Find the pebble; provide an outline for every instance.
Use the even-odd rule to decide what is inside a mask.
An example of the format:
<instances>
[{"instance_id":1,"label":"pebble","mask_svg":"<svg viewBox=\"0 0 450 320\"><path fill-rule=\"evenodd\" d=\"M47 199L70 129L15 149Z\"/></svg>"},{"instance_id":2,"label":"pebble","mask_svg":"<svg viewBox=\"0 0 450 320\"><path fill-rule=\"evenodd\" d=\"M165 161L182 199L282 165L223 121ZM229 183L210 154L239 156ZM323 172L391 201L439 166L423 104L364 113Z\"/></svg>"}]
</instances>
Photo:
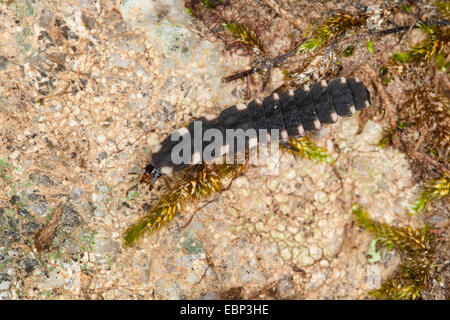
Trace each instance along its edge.
<instances>
[{"instance_id":1,"label":"pebble","mask_svg":"<svg viewBox=\"0 0 450 320\"><path fill-rule=\"evenodd\" d=\"M10 296L8 291L3 291L1 292L0 293L0 300L4 300L9 299Z\"/></svg>"},{"instance_id":2,"label":"pebble","mask_svg":"<svg viewBox=\"0 0 450 320\"><path fill-rule=\"evenodd\" d=\"M97 137L97 142L100 144L106 141L106 137L104 135L100 135L98 136Z\"/></svg>"},{"instance_id":3,"label":"pebble","mask_svg":"<svg viewBox=\"0 0 450 320\"><path fill-rule=\"evenodd\" d=\"M329 260L321 260L320 263L321 266L323 267L327 267L331 264L327 261Z\"/></svg>"},{"instance_id":4,"label":"pebble","mask_svg":"<svg viewBox=\"0 0 450 320\"><path fill-rule=\"evenodd\" d=\"M10 287L10 281L4 281L0 282L0 290L8 290Z\"/></svg>"},{"instance_id":5,"label":"pebble","mask_svg":"<svg viewBox=\"0 0 450 320\"><path fill-rule=\"evenodd\" d=\"M296 176L296 170L294 168L290 167L287 168L287 169L283 171L283 175L286 179L291 180L293 180Z\"/></svg>"},{"instance_id":6,"label":"pebble","mask_svg":"<svg viewBox=\"0 0 450 320\"><path fill-rule=\"evenodd\" d=\"M309 254L309 252L308 248L304 247L301 247L296 257L297 261L303 266L309 266L313 265L315 261L314 260Z\"/></svg>"},{"instance_id":7,"label":"pebble","mask_svg":"<svg viewBox=\"0 0 450 320\"><path fill-rule=\"evenodd\" d=\"M288 261L292 259L292 249L290 248L286 248L282 250L281 250L280 254L282 258L286 261Z\"/></svg>"},{"instance_id":8,"label":"pebble","mask_svg":"<svg viewBox=\"0 0 450 320\"><path fill-rule=\"evenodd\" d=\"M275 192L278 188L280 184L279 180L277 179L270 179L267 185L267 186L271 192Z\"/></svg>"},{"instance_id":9,"label":"pebble","mask_svg":"<svg viewBox=\"0 0 450 320\"><path fill-rule=\"evenodd\" d=\"M293 234L297 234L297 233L299 230L299 228L294 226L288 226L287 229L287 231Z\"/></svg>"},{"instance_id":10,"label":"pebble","mask_svg":"<svg viewBox=\"0 0 450 320\"><path fill-rule=\"evenodd\" d=\"M244 176L242 176L235 179L235 183L238 188L239 186L239 189L248 189L250 185L249 184L248 178Z\"/></svg>"},{"instance_id":11,"label":"pebble","mask_svg":"<svg viewBox=\"0 0 450 320\"><path fill-rule=\"evenodd\" d=\"M305 237L303 232L300 232L296 234L294 238L295 241L299 243L301 243L305 242Z\"/></svg>"},{"instance_id":12,"label":"pebble","mask_svg":"<svg viewBox=\"0 0 450 320\"><path fill-rule=\"evenodd\" d=\"M10 158L14 160L15 159L20 155L20 152L17 150L15 150L10 156Z\"/></svg>"},{"instance_id":13,"label":"pebble","mask_svg":"<svg viewBox=\"0 0 450 320\"><path fill-rule=\"evenodd\" d=\"M290 204L286 203L281 203L283 204L280 204L279 208L281 212L285 215L289 215L291 213L292 209Z\"/></svg>"},{"instance_id":14,"label":"pebble","mask_svg":"<svg viewBox=\"0 0 450 320\"><path fill-rule=\"evenodd\" d=\"M312 245L310 246L309 247L309 252L311 257L316 261L320 260L322 257L322 249L318 246Z\"/></svg>"},{"instance_id":15,"label":"pebble","mask_svg":"<svg viewBox=\"0 0 450 320\"><path fill-rule=\"evenodd\" d=\"M328 195L324 192L323 191L319 191L314 194L314 199L320 203L324 204L327 203L328 199Z\"/></svg>"},{"instance_id":16,"label":"pebble","mask_svg":"<svg viewBox=\"0 0 450 320\"><path fill-rule=\"evenodd\" d=\"M259 233L264 232L268 232L269 230L269 228L261 222L259 222L255 224L255 230Z\"/></svg>"},{"instance_id":17,"label":"pebble","mask_svg":"<svg viewBox=\"0 0 450 320\"><path fill-rule=\"evenodd\" d=\"M284 240L285 237L284 234L278 231L274 230L273 229L270 233L273 239L274 238L276 240Z\"/></svg>"},{"instance_id":18,"label":"pebble","mask_svg":"<svg viewBox=\"0 0 450 320\"><path fill-rule=\"evenodd\" d=\"M319 270L313 273L312 275L309 283L308 286L310 289L316 289L323 285L326 279L326 274L319 269Z\"/></svg>"}]
</instances>

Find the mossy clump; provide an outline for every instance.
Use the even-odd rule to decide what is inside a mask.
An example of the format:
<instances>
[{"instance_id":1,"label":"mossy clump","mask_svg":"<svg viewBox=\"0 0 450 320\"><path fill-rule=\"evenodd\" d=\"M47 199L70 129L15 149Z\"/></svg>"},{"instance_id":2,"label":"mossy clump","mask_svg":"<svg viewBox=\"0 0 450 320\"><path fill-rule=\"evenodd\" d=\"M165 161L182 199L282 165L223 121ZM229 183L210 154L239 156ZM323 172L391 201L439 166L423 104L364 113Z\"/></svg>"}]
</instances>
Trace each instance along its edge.
<instances>
[{"instance_id":1,"label":"mossy clump","mask_svg":"<svg viewBox=\"0 0 450 320\"><path fill-rule=\"evenodd\" d=\"M172 220L177 212L181 212L184 204L190 200L200 200L209 198L212 194L217 193L224 189L222 179L232 178L242 173L247 168L247 164L224 164L213 168L203 164L194 168L190 171L169 191L151 208L149 212L136 223L126 230L124 238L125 245L130 246L136 243L140 237L147 233L155 232Z\"/></svg>"},{"instance_id":2,"label":"mossy clump","mask_svg":"<svg viewBox=\"0 0 450 320\"><path fill-rule=\"evenodd\" d=\"M377 299L388 300L417 300L421 298L422 292L429 279L430 273L430 264L428 259L414 258L416 259L408 259L408 261L400 266L395 275L383 283L379 289L370 292L368 293Z\"/></svg>"},{"instance_id":3,"label":"mossy clump","mask_svg":"<svg viewBox=\"0 0 450 320\"><path fill-rule=\"evenodd\" d=\"M289 139L286 145L280 144L286 151L295 155L306 158L312 160L316 162L320 162L333 163L333 159L327 152L327 151L319 147L312 142L310 140L308 137L304 137L300 138L289 138Z\"/></svg>"},{"instance_id":4,"label":"mossy clump","mask_svg":"<svg viewBox=\"0 0 450 320\"><path fill-rule=\"evenodd\" d=\"M419 26L421 30L425 32L427 36L425 40L414 46L409 50L405 52L395 53L392 55L392 59L396 62L413 64L428 63L434 60L434 59L442 57L444 51L450 40L450 28L445 26L431 25L421 23Z\"/></svg>"},{"instance_id":5,"label":"mossy clump","mask_svg":"<svg viewBox=\"0 0 450 320\"><path fill-rule=\"evenodd\" d=\"M400 106L399 117L412 124L409 128L405 129L406 133L421 132L425 139L421 139L421 143L426 151L435 159L445 164L449 164L450 148L450 104L448 99L435 93L430 89L426 87L421 87L409 91L405 94L408 98L406 102Z\"/></svg>"},{"instance_id":6,"label":"mossy clump","mask_svg":"<svg viewBox=\"0 0 450 320\"><path fill-rule=\"evenodd\" d=\"M396 111L398 119L395 127L387 129L384 136L379 143L380 147L386 147L391 145L405 152L411 160L413 170L422 179L426 179L435 178L438 174L441 175L448 171L447 167L450 162L450 106L448 98L435 92L424 83L419 77L419 71L414 70L406 76L405 81L416 81L416 87L405 92L406 100L396 108Z\"/></svg>"},{"instance_id":7,"label":"mossy clump","mask_svg":"<svg viewBox=\"0 0 450 320\"><path fill-rule=\"evenodd\" d=\"M359 28L365 25L368 17L368 15L362 14L357 16L353 16L345 13L341 13L331 17L327 19L318 26L313 32L312 37L304 42L298 47L297 52L300 53L304 53L311 52L323 45L329 43L334 40L339 36L351 29Z\"/></svg>"},{"instance_id":8,"label":"mossy clump","mask_svg":"<svg viewBox=\"0 0 450 320\"><path fill-rule=\"evenodd\" d=\"M450 2L446 1L435 1L434 4L437 10L444 19L449 20L450 18Z\"/></svg>"},{"instance_id":9,"label":"mossy clump","mask_svg":"<svg viewBox=\"0 0 450 320\"><path fill-rule=\"evenodd\" d=\"M367 212L362 209L359 205L354 205L352 209L353 216L360 226L364 228L389 249L393 248L397 249L401 253L403 261L397 271L376 290L369 292L369 294L378 299L411 300L420 299L424 288L428 283L433 265L433 253L431 247L431 243L433 236L426 227L418 229L395 227L372 220Z\"/></svg>"},{"instance_id":10,"label":"mossy clump","mask_svg":"<svg viewBox=\"0 0 450 320\"><path fill-rule=\"evenodd\" d=\"M409 213L410 215L414 215L419 213L423 211L428 204L433 200L438 199L442 199L450 195L450 177L445 175L439 178L429 181L417 200L413 204L411 209Z\"/></svg>"},{"instance_id":11,"label":"mossy clump","mask_svg":"<svg viewBox=\"0 0 450 320\"><path fill-rule=\"evenodd\" d=\"M254 31L253 31L249 28L240 24L232 23L223 23L222 25L239 41L257 50L262 53L264 53L264 51L260 42Z\"/></svg>"}]
</instances>

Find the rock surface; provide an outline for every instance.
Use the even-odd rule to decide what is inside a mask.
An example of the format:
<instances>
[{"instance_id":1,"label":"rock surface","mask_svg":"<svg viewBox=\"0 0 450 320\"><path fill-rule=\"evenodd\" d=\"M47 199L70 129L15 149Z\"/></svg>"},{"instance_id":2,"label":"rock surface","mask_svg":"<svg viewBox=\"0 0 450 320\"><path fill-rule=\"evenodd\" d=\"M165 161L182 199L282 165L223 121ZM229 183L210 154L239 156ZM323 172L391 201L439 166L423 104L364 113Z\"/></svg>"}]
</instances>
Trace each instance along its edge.
<instances>
[{"instance_id":1,"label":"rock surface","mask_svg":"<svg viewBox=\"0 0 450 320\"><path fill-rule=\"evenodd\" d=\"M369 121L358 135L358 116L327 126L313 141L328 150L336 161L334 166L298 159L288 154L281 155L279 175L262 175L258 168L251 169L211 203L197 212L187 229L181 228L199 207L192 205L160 232L145 238L132 248L123 247L121 239L126 228L140 217L157 196L142 189L131 197L126 193L136 176L130 174L144 167L149 155L157 143L175 128L198 116L218 113L225 107L242 101L242 83L221 83L223 77L248 67L248 57L225 53L223 44L202 39L196 31L196 23L185 10L181 0L138 1L128 0L116 7L103 1L20 1L22 11L1 1L2 20L0 44L0 158L5 174L0 183L0 299L64 298L69 299L177 299L194 298L215 299L230 288L243 287L242 297L250 297L265 288L276 287L277 299L362 299L397 267L400 258L396 253L373 264L368 263L370 237L352 225L350 205L359 201L376 219L395 225L422 226L421 217L409 217L407 212L415 191L407 161L401 152L377 147L384 130L376 121ZM63 205L63 215L49 253L36 253L31 235L47 222L58 205Z\"/></svg>"}]
</instances>

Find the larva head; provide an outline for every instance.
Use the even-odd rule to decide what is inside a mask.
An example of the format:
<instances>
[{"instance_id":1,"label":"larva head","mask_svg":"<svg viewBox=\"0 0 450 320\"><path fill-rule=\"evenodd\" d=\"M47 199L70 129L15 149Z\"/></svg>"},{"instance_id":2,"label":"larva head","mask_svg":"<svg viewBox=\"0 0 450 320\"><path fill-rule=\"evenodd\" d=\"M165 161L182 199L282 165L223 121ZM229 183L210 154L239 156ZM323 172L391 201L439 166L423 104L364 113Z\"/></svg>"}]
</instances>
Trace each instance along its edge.
<instances>
[{"instance_id":1,"label":"larva head","mask_svg":"<svg viewBox=\"0 0 450 320\"><path fill-rule=\"evenodd\" d=\"M149 190L152 190L154 184L158 178L162 176L162 174L159 169L150 164L149 164L145 167L145 171L140 180L141 183L145 183L149 185Z\"/></svg>"}]
</instances>

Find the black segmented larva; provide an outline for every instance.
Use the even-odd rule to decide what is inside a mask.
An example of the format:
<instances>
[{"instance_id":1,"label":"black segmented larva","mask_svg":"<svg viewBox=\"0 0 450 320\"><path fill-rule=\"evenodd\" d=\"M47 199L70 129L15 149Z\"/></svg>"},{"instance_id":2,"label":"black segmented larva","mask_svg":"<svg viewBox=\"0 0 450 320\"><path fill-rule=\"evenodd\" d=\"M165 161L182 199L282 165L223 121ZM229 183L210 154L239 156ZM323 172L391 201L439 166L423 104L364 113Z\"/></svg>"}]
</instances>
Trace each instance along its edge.
<instances>
[{"instance_id":1,"label":"black segmented larva","mask_svg":"<svg viewBox=\"0 0 450 320\"><path fill-rule=\"evenodd\" d=\"M253 129L280 130L280 142L287 141L289 137L305 137L305 131L320 131L322 124L336 123L338 116L348 117L370 105L370 95L363 83L356 78L346 79L342 77L331 81L328 85L324 79L310 88L306 86L294 90L289 90L279 95L275 93L267 97L261 101L258 99L251 101L248 105L240 104L228 108L222 111L218 117L207 116L194 120L201 121L203 133L208 129L214 128L223 132L227 129ZM146 174L150 179L150 185L163 174L169 174L187 167L191 164L174 164L171 157L172 149L180 142L171 140L169 135L159 146L158 150L152 154L152 162L145 167ZM190 134L193 138L194 122L191 122L188 126L177 130L179 135ZM191 155L192 163L198 163L198 151L192 150ZM223 147L221 157L226 151L228 146L224 143ZM205 148L205 142L201 148Z\"/></svg>"}]
</instances>

